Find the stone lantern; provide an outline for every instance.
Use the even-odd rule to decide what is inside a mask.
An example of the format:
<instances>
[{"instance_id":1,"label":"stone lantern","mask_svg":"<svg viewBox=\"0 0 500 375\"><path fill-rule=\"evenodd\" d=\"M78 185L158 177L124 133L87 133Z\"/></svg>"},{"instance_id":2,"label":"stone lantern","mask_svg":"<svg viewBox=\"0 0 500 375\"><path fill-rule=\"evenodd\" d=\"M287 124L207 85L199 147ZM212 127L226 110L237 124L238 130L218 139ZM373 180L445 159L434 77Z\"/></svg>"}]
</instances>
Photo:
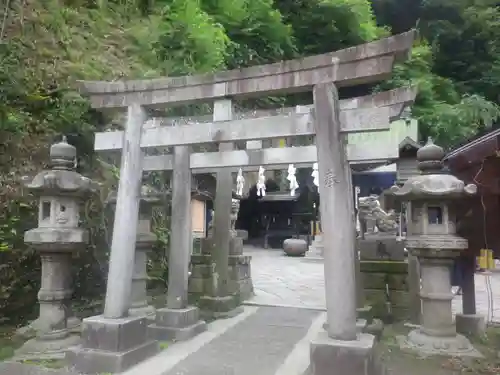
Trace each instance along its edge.
<instances>
[{"instance_id":1,"label":"stone lantern","mask_svg":"<svg viewBox=\"0 0 500 375\"><path fill-rule=\"evenodd\" d=\"M26 243L41 254L41 288L38 294L40 309L39 316L34 327L36 331L36 337L28 341L15 353L19 356L55 355L78 343L80 337L71 335L68 320L72 315L70 300L72 293L72 284L71 265L73 253L84 249L88 242L88 231L79 227L79 205L91 193L95 191L96 183L74 171L76 164L76 148L66 142L66 136L62 141L53 145L50 150L50 159L51 169L42 171L33 178L23 177L23 183L26 189L39 198L38 228L27 231L24 238Z\"/></svg>"},{"instance_id":2,"label":"stone lantern","mask_svg":"<svg viewBox=\"0 0 500 375\"><path fill-rule=\"evenodd\" d=\"M390 193L397 198L408 203L408 215L406 246L410 253L418 258L420 264L422 284L420 295L422 314L421 327L410 332L408 336L400 341L402 347L413 349L424 354L465 355L475 356L479 354L465 337L457 334L452 312L451 269L455 258L468 248L468 241L456 234L456 217L454 201L474 195L478 189L474 184L465 185L464 182L451 175L443 173L443 159L445 154L442 148L436 145L429 139L426 145L418 150L417 158L420 175L409 178L402 187L393 186Z\"/></svg>"},{"instance_id":3,"label":"stone lantern","mask_svg":"<svg viewBox=\"0 0 500 375\"><path fill-rule=\"evenodd\" d=\"M132 316L153 316L155 313L155 308L148 304L147 295L147 279L148 281L147 268L148 254L152 249L157 239L156 235L152 231L152 226L153 208L164 202L163 195L148 185L142 185L139 206L139 215L137 233L135 257L134 269L132 281L129 314ZM112 204L116 204L116 194L114 191L108 199L108 203Z\"/></svg>"}]
</instances>

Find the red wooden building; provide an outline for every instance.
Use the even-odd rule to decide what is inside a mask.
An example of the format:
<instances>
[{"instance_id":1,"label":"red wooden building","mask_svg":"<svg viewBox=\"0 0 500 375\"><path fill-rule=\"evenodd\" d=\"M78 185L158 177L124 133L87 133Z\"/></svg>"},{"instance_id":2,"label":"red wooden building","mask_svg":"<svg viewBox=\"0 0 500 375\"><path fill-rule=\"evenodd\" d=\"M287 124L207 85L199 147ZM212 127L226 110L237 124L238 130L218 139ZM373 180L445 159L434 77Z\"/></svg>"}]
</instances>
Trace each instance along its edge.
<instances>
[{"instance_id":1,"label":"red wooden building","mask_svg":"<svg viewBox=\"0 0 500 375\"><path fill-rule=\"evenodd\" d=\"M478 187L478 196L464 203L461 211L463 218L461 234L469 239L469 251L479 256L479 250L483 248L493 250L496 258L500 258L500 129L496 129L456 149L448 154L445 159L446 165L452 174L468 183L475 183Z\"/></svg>"}]
</instances>

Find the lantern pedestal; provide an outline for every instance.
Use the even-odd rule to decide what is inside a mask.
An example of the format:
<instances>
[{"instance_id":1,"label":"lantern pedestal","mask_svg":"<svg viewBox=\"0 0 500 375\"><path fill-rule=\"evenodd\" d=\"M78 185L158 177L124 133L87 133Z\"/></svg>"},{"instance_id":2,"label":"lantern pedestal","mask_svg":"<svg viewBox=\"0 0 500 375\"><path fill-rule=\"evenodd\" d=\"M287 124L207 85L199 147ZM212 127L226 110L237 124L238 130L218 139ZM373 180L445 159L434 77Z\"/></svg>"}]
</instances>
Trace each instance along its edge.
<instances>
[{"instance_id":1,"label":"lantern pedestal","mask_svg":"<svg viewBox=\"0 0 500 375\"><path fill-rule=\"evenodd\" d=\"M421 329L417 329L410 332L407 337L399 337L398 339L401 349L409 349L413 351L416 351L424 355L443 355L457 357L469 356L470 357L482 358L482 355L472 346L470 342L465 336L457 334L453 336L440 337L438 336L431 336L425 333Z\"/></svg>"},{"instance_id":2,"label":"lantern pedestal","mask_svg":"<svg viewBox=\"0 0 500 375\"><path fill-rule=\"evenodd\" d=\"M413 249L412 254L417 256L420 262L421 269L422 287L420 294L422 305L422 326L410 332L406 338L400 338L400 346L404 349L411 349L427 355L440 355L482 357L480 353L475 349L467 338L457 333L452 313L452 301L454 296L451 290L451 268L455 257L459 255L460 251L449 249L440 249L439 251L419 250ZM460 238L447 238L447 245L458 249L462 247L464 240ZM406 240L410 246L420 246L413 241L421 242L422 240L412 240L411 238ZM432 244L434 248L444 247L443 244Z\"/></svg>"},{"instance_id":3,"label":"lantern pedestal","mask_svg":"<svg viewBox=\"0 0 500 375\"><path fill-rule=\"evenodd\" d=\"M38 294L38 298L40 305L40 313L35 326L36 336L16 351L15 356L17 360L42 359L64 359L66 349L80 344L80 337L72 334L71 328L68 324L68 311L71 311L70 300L72 293L71 285L72 281L71 269L72 253L81 244L85 242L87 233L80 229L70 229L62 230L39 228L26 232L25 239L28 243L35 244L35 249L40 252L42 266L41 277L41 288ZM74 241L75 245L58 244L54 239L63 236Z\"/></svg>"}]
</instances>

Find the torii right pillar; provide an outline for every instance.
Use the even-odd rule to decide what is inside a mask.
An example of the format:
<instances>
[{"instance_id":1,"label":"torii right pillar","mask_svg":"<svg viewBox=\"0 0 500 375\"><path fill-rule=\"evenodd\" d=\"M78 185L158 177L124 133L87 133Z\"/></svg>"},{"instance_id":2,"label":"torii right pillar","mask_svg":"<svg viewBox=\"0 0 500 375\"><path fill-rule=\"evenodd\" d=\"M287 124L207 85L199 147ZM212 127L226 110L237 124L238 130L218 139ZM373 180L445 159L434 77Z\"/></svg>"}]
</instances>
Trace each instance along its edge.
<instances>
[{"instance_id":1,"label":"torii right pillar","mask_svg":"<svg viewBox=\"0 0 500 375\"><path fill-rule=\"evenodd\" d=\"M355 274L355 224L352 213L349 178L345 139L340 133L339 108L338 92L334 83L317 84L313 89L315 112L316 144L318 152L320 207L323 229L324 251L324 269L327 315L327 325L310 344L310 368L312 375L348 374L353 375L377 375L382 373L374 352L375 336L367 333L359 333L357 327L357 298Z\"/></svg>"}]
</instances>

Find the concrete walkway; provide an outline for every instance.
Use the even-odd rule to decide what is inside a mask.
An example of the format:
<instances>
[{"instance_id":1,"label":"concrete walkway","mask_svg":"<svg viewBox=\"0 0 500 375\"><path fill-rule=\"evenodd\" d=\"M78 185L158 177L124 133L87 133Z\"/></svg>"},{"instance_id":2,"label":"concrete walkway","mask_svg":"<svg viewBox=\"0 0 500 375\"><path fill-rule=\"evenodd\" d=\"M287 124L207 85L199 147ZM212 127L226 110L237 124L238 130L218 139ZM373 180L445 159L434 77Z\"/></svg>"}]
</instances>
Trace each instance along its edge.
<instances>
[{"instance_id":1,"label":"concrete walkway","mask_svg":"<svg viewBox=\"0 0 500 375\"><path fill-rule=\"evenodd\" d=\"M318 334L326 317L324 312L299 308L244 306L244 312L233 318L215 321L208 325L208 330L189 341L177 343L168 348L155 357L138 365L122 374L124 375L269 375L303 375L309 364L309 341Z\"/></svg>"},{"instance_id":2,"label":"concrete walkway","mask_svg":"<svg viewBox=\"0 0 500 375\"><path fill-rule=\"evenodd\" d=\"M252 255L252 275L255 292L255 297L248 301L247 304L261 305L298 307L325 310L326 306L323 275L323 263L307 262L299 258L288 257L278 250L267 250L251 247L245 247L245 254ZM475 274L477 313L489 317L490 321L500 322L500 273L495 272L488 274ZM454 313L460 313L462 309L461 296L456 296L453 302Z\"/></svg>"}]
</instances>

